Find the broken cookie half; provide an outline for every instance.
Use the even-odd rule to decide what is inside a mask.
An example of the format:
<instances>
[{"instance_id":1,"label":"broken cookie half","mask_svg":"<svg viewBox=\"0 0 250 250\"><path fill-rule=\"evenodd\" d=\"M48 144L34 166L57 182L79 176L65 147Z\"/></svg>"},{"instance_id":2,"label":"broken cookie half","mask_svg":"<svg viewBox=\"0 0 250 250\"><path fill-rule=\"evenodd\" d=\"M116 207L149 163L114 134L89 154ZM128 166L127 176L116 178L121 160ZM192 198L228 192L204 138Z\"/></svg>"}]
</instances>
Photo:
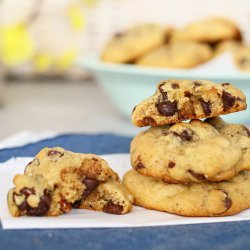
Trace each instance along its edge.
<instances>
[{"instance_id":1,"label":"broken cookie half","mask_svg":"<svg viewBox=\"0 0 250 250\"><path fill-rule=\"evenodd\" d=\"M226 83L217 84L211 81L203 80L166 80L159 83L155 94L143 101L134 108L132 115L132 120L133 124L139 127L148 126L158 126L176 123L186 120L207 118L235 112L245 110L247 106L246 102L246 98L243 92L230 84Z\"/></svg>"},{"instance_id":2,"label":"broken cookie half","mask_svg":"<svg viewBox=\"0 0 250 250\"><path fill-rule=\"evenodd\" d=\"M13 181L15 186L8 193L8 206L10 211L13 216L57 216L61 214L69 212L75 207L86 208L113 214L123 214L127 213L132 209L133 197L120 182L118 175L108 166L107 162L98 156L93 154L82 154L64 150L65 149L57 147L55 148L45 148L40 151L33 161L28 164L25 169L24 174L19 174L15 176Z\"/></svg>"}]
</instances>

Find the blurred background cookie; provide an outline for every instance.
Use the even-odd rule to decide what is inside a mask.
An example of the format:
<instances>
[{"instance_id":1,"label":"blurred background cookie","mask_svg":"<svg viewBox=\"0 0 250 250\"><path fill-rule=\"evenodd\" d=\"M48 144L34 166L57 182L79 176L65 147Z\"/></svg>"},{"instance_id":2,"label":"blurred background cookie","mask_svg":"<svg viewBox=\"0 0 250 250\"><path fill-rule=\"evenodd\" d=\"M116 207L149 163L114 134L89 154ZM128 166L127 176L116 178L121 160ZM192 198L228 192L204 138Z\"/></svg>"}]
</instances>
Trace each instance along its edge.
<instances>
[{"instance_id":1,"label":"blurred background cookie","mask_svg":"<svg viewBox=\"0 0 250 250\"><path fill-rule=\"evenodd\" d=\"M199 43L191 42L179 42L177 43L169 44L156 49L146 54L137 60L136 63L138 65L158 67L173 68L191 68L200 64L210 59L213 53L211 48L208 45Z\"/></svg>"},{"instance_id":2,"label":"blurred background cookie","mask_svg":"<svg viewBox=\"0 0 250 250\"><path fill-rule=\"evenodd\" d=\"M127 63L132 62L139 57L147 52L160 46L165 42L168 35L167 33L172 31L165 29L159 25L155 24L143 24L130 28L123 32L115 34L115 35L110 42L108 42L101 55L102 60L109 62L123 63Z\"/></svg>"}]
</instances>

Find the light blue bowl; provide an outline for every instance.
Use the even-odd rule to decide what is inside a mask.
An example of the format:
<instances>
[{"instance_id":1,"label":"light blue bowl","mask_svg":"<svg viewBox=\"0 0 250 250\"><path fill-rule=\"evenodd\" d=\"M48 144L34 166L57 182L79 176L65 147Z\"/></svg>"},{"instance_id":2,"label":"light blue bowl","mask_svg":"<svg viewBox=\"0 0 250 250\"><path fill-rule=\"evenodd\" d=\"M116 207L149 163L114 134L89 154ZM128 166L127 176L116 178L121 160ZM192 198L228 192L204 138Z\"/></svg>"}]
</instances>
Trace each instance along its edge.
<instances>
[{"instance_id":1,"label":"light blue bowl","mask_svg":"<svg viewBox=\"0 0 250 250\"><path fill-rule=\"evenodd\" d=\"M215 72L199 72L194 73L187 70L170 70L155 68L151 68L141 67L133 65L105 63L99 60L97 55L89 55L77 63L92 73L108 95L112 100L114 104L123 115L130 117L133 108L144 99L152 95L155 91L157 83L163 80L170 79L190 79L194 80L205 79L220 83L223 82L227 82L231 83L243 91L248 98L248 106L250 107L250 74L248 73L241 73L223 72L219 71ZM246 123L250 124L250 109L224 116L223 117L226 121L238 123Z\"/></svg>"}]
</instances>

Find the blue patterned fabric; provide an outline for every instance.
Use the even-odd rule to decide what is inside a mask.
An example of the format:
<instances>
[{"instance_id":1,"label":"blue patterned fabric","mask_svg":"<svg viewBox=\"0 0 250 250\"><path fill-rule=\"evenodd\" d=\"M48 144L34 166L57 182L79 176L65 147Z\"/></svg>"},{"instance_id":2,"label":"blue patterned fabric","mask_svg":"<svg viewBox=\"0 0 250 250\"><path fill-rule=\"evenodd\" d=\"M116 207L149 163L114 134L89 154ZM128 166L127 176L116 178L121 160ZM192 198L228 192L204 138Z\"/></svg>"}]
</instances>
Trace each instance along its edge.
<instances>
[{"instance_id":1,"label":"blue patterned fabric","mask_svg":"<svg viewBox=\"0 0 250 250\"><path fill-rule=\"evenodd\" d=\"M107 229L82 229L28 230L3 230L0 227L0 250L10 250L8 249L20 250L24 249L31 250L37 250L44 249L48 250L63 249L71 250L102 249L117 249L121 250L140 249L144 250L151 249L158 250L169 249L173 250L188 249L200 249L204 250L219 249L250 249L250 221L244 222L236 222L203 224L155 227L139 228ZM88 152L100 154L119 153L128 153L131 138L109 134L89 135L76 134L72 135L64 135L51 139L45 140L22 147L0 150L0 162L6 161L9 158L15 156L33 156L42 148L46 146L59 146L78 152Z\"/></svg>"}]
</instances>

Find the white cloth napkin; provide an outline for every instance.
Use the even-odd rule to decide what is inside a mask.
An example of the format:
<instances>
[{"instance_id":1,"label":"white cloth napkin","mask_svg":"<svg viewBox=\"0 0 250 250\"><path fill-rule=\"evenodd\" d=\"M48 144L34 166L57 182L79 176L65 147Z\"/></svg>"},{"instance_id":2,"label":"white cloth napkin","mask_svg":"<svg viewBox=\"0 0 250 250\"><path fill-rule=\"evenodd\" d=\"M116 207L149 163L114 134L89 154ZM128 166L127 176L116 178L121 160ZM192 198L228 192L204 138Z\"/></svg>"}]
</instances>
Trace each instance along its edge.
<instances>
[{"instance_id":1,"label":"white cloth napkin","mask_svg":"<svg viewBox=\"0 0 250 250\"><path fill-rule=\"evenodd\" d=\"M157 226L169 225L190 224L203 223L222 222L237 221L250 220L250 209L233 216L223 217L197 217L195 218L178 216L146 209L134 206L133 210L129 214L123 215L114 215L93 211L76 209L67 214L56 217L17 217L19 218L12 217L8 210L6 198L8 190L13 187L12 180L14 175L18 173L23 173L24 167L32 158L13 158L4 163L0 164L0 174L1 178L0 185L0 216L3 229L24 229L59 228L101 228L124 227L134 227ZM131 168L128 154L115 154L113 155L104 155L103 158L107 160L111 167L122 177L125 172Z\"/></svg>"}]
</instances>

